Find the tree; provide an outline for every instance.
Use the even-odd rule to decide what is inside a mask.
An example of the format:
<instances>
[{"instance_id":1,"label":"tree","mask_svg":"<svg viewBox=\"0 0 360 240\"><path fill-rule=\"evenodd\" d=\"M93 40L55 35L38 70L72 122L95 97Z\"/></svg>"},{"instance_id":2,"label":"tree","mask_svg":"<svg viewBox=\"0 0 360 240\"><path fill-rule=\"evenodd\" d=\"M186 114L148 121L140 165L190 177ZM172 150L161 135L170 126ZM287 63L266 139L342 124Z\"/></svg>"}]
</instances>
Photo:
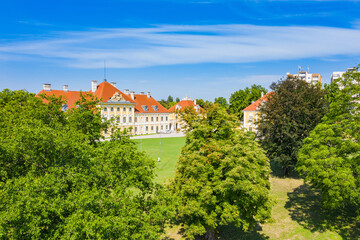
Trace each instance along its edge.
<instances>
[{"instance_id":1,"label":"tree","mask_svg":"<svg viewBox=\"0 0 360 240\"><path fill-rule=\"evenodd\" d=\"M236 115L239 119L243 119L243 114L242 110L248 106L253 102L259 99L260 98L262 93L266 94L267 90L263 87L255 84L251 86L251 88L246 87L244 90L239 90L231 94L229 101L230 105L229 108L230 112Z\"/></svg>"},{"instance_id":2,"label":"tree","mask_svg":"<svg viewBox=\"0 0 360 240\"><path fill-rule=\"evenodd\" d=\"M175 101L176 103L180 102L180 98L178 96Z\"/></svg>"},{"instance_id":3,"label":"tree","mask_svg":"<svg viewBox=\"0 0 360 240\"><path fill-rule=\"evenodd\" d=\"M169 95L167 99L168 104L169 103L174 102L174 101L173 97Z\"/></svg>"},{"instance_id":4,"label":"tree","mask_svg":"<svg viewBox=\"0 0 360 240\"><path fill-rule=\"evenodd\" d=\"M207 100L206 101L202 99L198 99L196 100L198 105L203 108L206 109L212 106L213 104L211 101Z\"/></svg>"},{"instance_id":5,"label":"tree","mask_svg":"<svg viewBox=\"0 0 360 240\"><path fill-rule=\"evenodd\" d=\"M252 229L256 221L264 221L270 216L269 185L269 162L263 151L252 138L246 136L245 132L237 128L237 122L235 117L226 113L227 112L216 104L208 109L201 117L193 111L189 111L183 118L187 125L186 144L182 150L174 180L170 183L170 190L174 195L178 204L177 209L177 220L183 224L187 237L193 240L195 235L202 235L209 239L215 239L215 231L218 226L232 223L246 230Z\"/></svg>"},{"instance_id":6,"label":"tree","mask_svg":"<svg viewBox=\"0 0 360 240\"><path fill-rule=\"evenodd\" d=\"M304 141L304 144L299 152L299 159L297 165L297 170L313 187L321 190L325 207L332 208L339 208L350 204L354 206L357 211L358 216L360 216L360 145L359 141L360 137L360 73L355 71L344 74L343 78L334 81L329 87L328 98L330 101L329 111L321 121Z\"/></svg>"},{"instance_id":7,"label":"tree","mask_svg":"<svg viewBox=\"0 0 360 240\"><path fill-rule=\"evenodd\" d=\"M261 140L261 144L267 153L268 157L281 165L285 176L289 175L290 171L296 164L298 151L302 145L302 141L308 136L310 131L316 126L327 111L327 102L324 97L325 92L322 90L320 85L314 85L300 79L288 77L286 80L280 81L271 85L271 89L275 92L269 97L268 101L263 103L260 107L261 119L258 123L258 136Z\"/></svg>"},{"instance_id":8,"label":"tree","mask_svg":"<svg viewBox=\"0 0 360 240\"><path fill-rule=\"evenodd\" d=\"M228 107L228 104L226 98L222 97L217 97L219 98L215 98L214 103L217 103L218 104L225 109L229 108Z\"/></svg>"},{"instance_id":9,"label":"tree","mask_svg":"<svg viewBox=\"0 0 360 240\"><path fill-rule=\"evenodd\" d=\"M80 113L72 111L64 112L60 110L64 100L52 97L46 104L32 94L22 91L14 91L4 90L0 95L0 237L6 239L83 239L88 238L105 239L159 239L165 224L171 213L167 205L172 201L161 187L153 183L155 163L143 153L139 152L134 142L121 132L115 132L110 141L89 145L89 132L77 129L77 125L71 122L79 118L71 115ZM84 106L89 103L84 101Z\"/></svg>"}]
</instances>

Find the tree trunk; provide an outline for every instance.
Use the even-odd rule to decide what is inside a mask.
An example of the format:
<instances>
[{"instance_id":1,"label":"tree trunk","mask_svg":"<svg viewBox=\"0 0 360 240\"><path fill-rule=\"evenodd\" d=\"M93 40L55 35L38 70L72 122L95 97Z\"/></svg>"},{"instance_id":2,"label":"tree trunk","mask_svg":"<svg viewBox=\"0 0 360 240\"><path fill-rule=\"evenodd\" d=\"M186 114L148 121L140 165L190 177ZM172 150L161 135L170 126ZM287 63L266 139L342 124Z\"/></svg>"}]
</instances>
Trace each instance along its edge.
<instances>
[{"instance_id":1,"label":"tree trunk","mask_svg":"<svg viewBox=\"0 0 360 240\"><path fill-rule=\"evenodd\" d=\"M215 230L213 229L207 229L207 232L205 234L205 239L208 240L215 240L216 238Z\"/></svg>"},{"instance_id":2,"label":"tree trunk","mask_svg":"<svg viewBox=\"0 0 360 240\"><path fill-rule=\"evenodd\" d=\"M289 174L289 169L290 171L289 167L284 167L284 175L286 178Z\"/></svg>"}]
</instances>

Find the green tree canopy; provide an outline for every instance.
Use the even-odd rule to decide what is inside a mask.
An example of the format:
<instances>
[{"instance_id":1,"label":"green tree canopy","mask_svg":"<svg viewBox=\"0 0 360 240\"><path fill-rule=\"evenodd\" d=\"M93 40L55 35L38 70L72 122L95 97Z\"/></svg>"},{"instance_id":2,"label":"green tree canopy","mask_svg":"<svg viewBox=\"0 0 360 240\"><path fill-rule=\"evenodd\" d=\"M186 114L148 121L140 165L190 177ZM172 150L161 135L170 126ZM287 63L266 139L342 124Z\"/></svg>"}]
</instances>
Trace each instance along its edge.
<instances>
[{"instance_id":1,"label":"green tree canopy","mask_svg":"<svg viewBox=\"0 0 360 240\"><path fill-rule=\"evenodd\" d=\"M288 175L291 168L295 166L297 159L298 150L301 148L303 139L307 137L312 129L318 124L326 112L327 108L327 102L324 97L325 91L322 90L320 85L314 85L300 79L289 77L285 80L272 84L271 89L275 92L269 98L267 102L265 102L260 106L260 110L262 117L259 122L258 133L261 144L266 151L269 158L281 164L284 171L284 175Z\"/></svg>"},{"instance_id":2,"label":"green tree canopy","mask_svg":"<svg viewBox=\"0 0 360 240\"><path fill-rule=\"evenodd\" d=\"M207 100L200 99L196 99L196 103L201 107L204 109L206 109L212 106L213 104L211 101Z\"/></svg>"},{"instance_id":3,"label":"green tree canopy","mask_svg":"<svg viewBox=\"0 0 360 240\"><path fill-rule=\"evenodd\" d=\"M253 102L259 99L260 98L262 93L266 95L267 91L263 86L253 84L250 88L247 87L243 90L241 89L231 94L229 101L230 104L229 109L231 113L235 114L238 118L242 120L243 116L243 114L242 110L248 106Z\"/></svg>"},{"instance_id":4,"label":"green tree canopy","mask_svg":"<svg viewBox=\"0 0 360 240\"><path fill-rule=\"evenodd\" d=\"M360 142L360 77L360 73L356 72L349 72L344 75L342 79L337 79L328 87L329 93L330 106L327 114L304 141L304 144L299 152L299 160L297 164L297 171L314 187L321 190L325 206L331 208L337 208L352 204L360 217Z\"/></svg>"},{"instance_id":5,"label":"green tree canopy","mask_svg":"<svg viewBox=\"0 0 360 240\"><path fill-rule=\"evenodd\" d=\"M91 144L89 136L97 136L99 132L95 134L80 128L78 124L72 122L87 118L91 112L96 124L98 116L91 107L87 108L88 101L79 101L79 110L64 112L60 110L65 101L52 97L48 97L48 104L44 104L40 98L24 91L14 91L4 90L0 96L0 237L7 239L159 239L170 213L166 205L171 202L161 187L153 183L154 170L154 162L137 149L136 145L125 135L119 132L115 133L110 141Z\"/></svg>"},{"instance_id":6,"label":"green tree canopy","mask_svg":"<svg viewBox=\"0 0 360 240\"><path fill-rule=\"evenodd\" d=\"M236 118L228 113L216 104L208 109L204 116L200 116L191 111L183 117L187 124L186 145L183 147L174 179L169 187L177 199L177 220L183 224L187 237L192 239L197 235L204 235L208 239L215 239L215 229L220 225L226 225L232 223L246 230L251 229L257 221L263 221L270 216L269 185L269 162L263 151L253 139L247 136L242 130L238 129Z\"/></svg>"},{"instance_id":7,"label":"green tree canopy","mask_svg":"<svg viewBox=\"0 0 360 240\"><path fill-rule=\"evenodd\" d=\"M219 98L215 98L214 103L217 103L218 104L225 109L229 108L228 107L228 104L226 98L222 97L217 97Z\"/></svg>"}]
</instances>

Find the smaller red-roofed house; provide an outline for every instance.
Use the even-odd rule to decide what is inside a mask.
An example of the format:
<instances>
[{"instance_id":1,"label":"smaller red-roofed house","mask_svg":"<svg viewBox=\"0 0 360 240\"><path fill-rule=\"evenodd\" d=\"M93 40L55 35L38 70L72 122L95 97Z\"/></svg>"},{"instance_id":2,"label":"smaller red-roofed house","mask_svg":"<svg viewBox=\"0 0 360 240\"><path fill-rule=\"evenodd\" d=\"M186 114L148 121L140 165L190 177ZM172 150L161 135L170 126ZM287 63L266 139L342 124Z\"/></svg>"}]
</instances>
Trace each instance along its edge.
<instances>
[{"instance_id":1,"label":"smaller red-roofed house","mask_svg":"<svg viewBox=\"0 0 360 240\"><path fill-rule=\"evenodd\" d=\"M259 108L261 104L265 101L268 101L269 97L275 93L272 91L262 96L261 98L254 102L244 109L243 110L244 114L243 127L249 131L254 131L256 134L257 132L257 127L258 129L257 123L260 117L260 113Z\"/></svg>"},{"instance_id":2,"label":"smaller red-roofed house","mask_svg":"<svg viewBox=\"0 0 360 240\"><path fill-rule=\"evenodd\" d=\"M194 108L194 109L197 113L201 113L203 110L200 106L196 104L196 99L194 100L190 100L192 99L187 96L184 98L179 102L170 108L168 111L172 113L171 118L172 122L174 122L173 129L174 130L181 129L182 125L183 127L184 122L182 122L178 115L179 110L180 111L184 111L187 108Z\"/></svg>"}]
</instances>

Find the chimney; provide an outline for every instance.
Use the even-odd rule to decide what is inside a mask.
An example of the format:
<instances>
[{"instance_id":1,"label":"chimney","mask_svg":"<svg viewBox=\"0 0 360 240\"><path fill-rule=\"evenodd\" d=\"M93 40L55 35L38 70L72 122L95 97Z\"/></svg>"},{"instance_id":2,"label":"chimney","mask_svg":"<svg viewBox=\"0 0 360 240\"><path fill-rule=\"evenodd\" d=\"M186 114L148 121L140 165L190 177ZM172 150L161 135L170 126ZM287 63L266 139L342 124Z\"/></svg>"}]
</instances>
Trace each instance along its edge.
<instances>
[{"instance_id":1,"label":"chimney","mask_svg":"<svg viewBox=\"0 0 360 240\"><path fill-rule=\"evenodd\" d=\"M140 92L141 96L142 95L146 94L144 92Z\"/></svg>"},{"instance_id":2,"label":"chimney","mask_svg":"<svg viewBox=\"0 0 360 240\"><path fill-rule=\"evenodd\" d=\"M110 84L115 87L116 87L116 82L111 82Z\"/></svg>"},{"instance_id":3,"label":"chimney","mask_svg":"<svg viewBox=\"0 0 360 240\"><path fill-rule=\"evenodd\" d=\"M127 96L129 93L129 89L124 89L124 92Z\"/></svg>"},{"instance_id":4,"label":"chimney","mask_svg":"<svg viewBox=\"0 0 360 240\"><path fill-rule=\"evenodd\" d=\"M97 81L96 80L92 80L91 83L91 89L93 93L95 93L97 89Z\"/></svg>"},{"instance_id":5,"label":"chimney","mask_svg":"<svg viewBox=\"0 0 360 240\"><path fill-rule=\"evenodd\" d=\"M264 95L264 92L261 92L261 97L265 96Z\"/></svg>"},{"instance_id":6,"label":"chimney","mask_svg":"<svg viewBox=\"0 0 360 240\"><path fill-rule=\"evenodd\" d=\"M134 97L135 92L133 91L131 91L130 94L132 99L134 100L135 96Z\"/></svg>"},{"instance_id":7,"label":"chimney","mask_svg":"<svg viewBox=\"0 0 360 240\"><path fill-rule=\"evenodd\" d=\"M51 91L51 84L43 84L43 90L47 91Z\"/></svg>"},{"instance_id":8,"label":"chimney","mask_svg":"<svg viewBox=\"0 0 360 240\"><path fill-rule=\"evenodd\" d=\"M68 85L63 85L63 91L68 92Z\"/></svg>"},{"instance_id":9,"label":"chimney","mask_svg":"<svg viewBox=\"0 0 360 240\"><path fill-rule=\"evenodd\" d=\"M147 92L147 97L150 98L151 98L151 96L150 92Z\"/></svg>"},{"instance_id":10,"label":"chimney","mask_svg":"<svg viewBox=\"0 0 360 240\"><path fill-rule=\"evenodd\" d=\"M196 99L194 99L194 105L198 105L196 103Z\"/></svg>"}]
</instances>

